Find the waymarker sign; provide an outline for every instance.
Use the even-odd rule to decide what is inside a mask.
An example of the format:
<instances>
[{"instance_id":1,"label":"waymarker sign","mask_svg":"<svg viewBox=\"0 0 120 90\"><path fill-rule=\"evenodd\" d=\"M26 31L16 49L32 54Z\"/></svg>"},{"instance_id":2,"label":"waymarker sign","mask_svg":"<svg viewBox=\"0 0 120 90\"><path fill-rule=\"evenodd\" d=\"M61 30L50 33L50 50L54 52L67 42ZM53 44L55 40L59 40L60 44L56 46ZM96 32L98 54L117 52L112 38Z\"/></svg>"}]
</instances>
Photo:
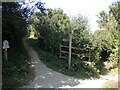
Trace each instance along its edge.
<instances>
[{"instance_id":1,"label":"waymarker sign","mask_svg":"<svg viewBox=\"0 0 120 90\"><path fill-rule=\"evenodd\" d=\"M8 60L7 53L7 49L10 48L9 43L6 39L5 41L4 39L3 44L4 53L6 61Z\"/></svg>"}]
</instances>

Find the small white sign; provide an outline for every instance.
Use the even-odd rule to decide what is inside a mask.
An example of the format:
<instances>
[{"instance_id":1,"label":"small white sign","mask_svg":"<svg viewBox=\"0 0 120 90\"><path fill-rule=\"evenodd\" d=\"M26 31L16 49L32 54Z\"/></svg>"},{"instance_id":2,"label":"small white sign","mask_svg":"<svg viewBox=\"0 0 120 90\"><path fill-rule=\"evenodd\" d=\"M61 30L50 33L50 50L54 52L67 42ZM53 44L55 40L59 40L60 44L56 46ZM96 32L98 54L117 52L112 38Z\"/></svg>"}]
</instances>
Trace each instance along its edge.
<instances>
[{"instance_id":1,"label":"small white sign","mask_svg":"<svg viewBox=\"0 0 120 90\"><path fill-rule=\"evenodd\" d=\"M9 46L9 42L6 40L4 40L3 43L3 49L11 48Z\"/></svg>"},{"instance_id":2,"label":"small white sign","mask_svg":"<svg viewBox=\"0 0 120 90\"><path fill-rule=\"evenodd\" d=\"M69 39L63 39L63 41L69 41Z\"/></svg>"}]
</instances>

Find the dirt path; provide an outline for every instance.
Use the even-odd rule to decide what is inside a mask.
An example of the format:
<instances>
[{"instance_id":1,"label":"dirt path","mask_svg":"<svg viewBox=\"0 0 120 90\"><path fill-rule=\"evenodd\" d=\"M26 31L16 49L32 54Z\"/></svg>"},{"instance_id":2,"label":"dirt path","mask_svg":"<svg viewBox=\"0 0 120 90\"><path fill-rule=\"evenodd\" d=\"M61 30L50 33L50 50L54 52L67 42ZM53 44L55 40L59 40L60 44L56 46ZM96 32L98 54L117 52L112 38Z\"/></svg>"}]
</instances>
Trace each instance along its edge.
<instances>
[{"instance_id":1,"label":"dirt path","mask_svg":"<svg viewBox=\"0 0 120 90\"><path fill-rule=\"evenodd\" d=\"M108 80L95 79L93 80L85 80L77 79L73 77L67 76L56 72L51 69L50 69L45 65L41 62L35 50L28 45L29 44L24 41L24 45L28 52L30 56L32 64L32 66L34 69L35 78L31 81L28 83L29 84L22 87L23 88L100 88L102 84L106 81Z\"/></svg>"}]
</instances>

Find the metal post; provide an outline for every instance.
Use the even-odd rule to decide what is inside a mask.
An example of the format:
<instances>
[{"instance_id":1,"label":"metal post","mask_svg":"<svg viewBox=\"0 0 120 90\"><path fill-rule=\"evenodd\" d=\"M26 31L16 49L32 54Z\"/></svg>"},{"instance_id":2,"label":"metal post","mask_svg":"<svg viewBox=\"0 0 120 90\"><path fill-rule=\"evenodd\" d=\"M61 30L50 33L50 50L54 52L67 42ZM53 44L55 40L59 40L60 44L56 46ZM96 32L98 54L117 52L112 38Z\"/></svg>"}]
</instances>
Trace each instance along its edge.
<instances>
[{"instance_id":1,"label":"metal post","mask_svg":"<svg viewBox=\"0 0 120 90\"><path fill-rule=\"evenodd\" d=\"M72 34L70 34L69 45L69 56L68 60L69 64L69 70L71 66L71 53L72 41Z\"/></svg>"}]
</instances>

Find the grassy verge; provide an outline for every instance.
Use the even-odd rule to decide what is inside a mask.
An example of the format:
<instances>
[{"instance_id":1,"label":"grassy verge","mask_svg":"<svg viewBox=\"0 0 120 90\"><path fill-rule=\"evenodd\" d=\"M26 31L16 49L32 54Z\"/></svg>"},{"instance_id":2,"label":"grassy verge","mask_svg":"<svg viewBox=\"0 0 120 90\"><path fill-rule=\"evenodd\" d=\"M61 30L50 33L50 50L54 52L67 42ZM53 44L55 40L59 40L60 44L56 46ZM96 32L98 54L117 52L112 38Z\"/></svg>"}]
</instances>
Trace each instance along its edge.
<instances>
[{"instance_id":1,"label":"grassy verge","mask_svg":"<svg viewBox=\"0 0 120 90\"><path fill-rule=\"evenodd\" d=\"M98 78L99 76L98 72L94 69L95 68L91 66L86 64L85 63L80 61L81 60L72 59L72 68L70 69L68 69L68 64L67 60L61 60L56 56L46 51L40 49L38 45L37 40L31 39L28 40L28 41L31 46L36 50L40 58L40 61L41 59L43 63L47 65L47 67L48 67L54 70L55 71L62 73L66 75L72 76L83 79L88 78Z\"/></svg>"},{"instance_id":2,"label":"grassy verge","mask_svg":"<svg viewBox=\"0 0 120 90\"><path fill-rule=\"evenodd\" d=\"M110 80L106 82L101 86L104 88L118 88L118 85L120 88L120 82L117 80ZM120 74L118 70L118 68L113 68L115 69L111 69L111 72L110 70L108 74L112 77L114 77L117 73L117 75Z\"/></svg>"},{"instance_id":3,"label":"grassy verge","mask_svg":"<svg viewBox=\"0 0 120 90\"><path fill-rule=\"evenodd\" d=\"M3 58L2 71L2 76L3 86L1 87L6 88L12 88L19 87L27 83L29 80L28 76L30 68L29 70L29 66L31 65L28 64L29 58L27 52L24 47L22 41L19 41L19 44L16 43L16 46L13 48L8 49L8 61L5 61L4 56L3 54Z\"/></svg>"},{"instance_id":4,"label":"grassy verge","mask_svg":"<svg viewBox=\"0 0 120 90\"><path fill-rule=\"evenodd\" d=\"M118 83L120 87L120 82L119 84L117 80L110 80L106 82L101 86L104 88L118 88Z\"/></svg>"},{"instance_id":5,"label":"grassy verge","mask_svg":"<svg viewBox=\"0 0 120 90\"><path fill-rule=\"evenodd\" d=\"M108 74L112 77L113 77L117 74L119 73L120 75L120 71L118 71L118 68L113 68L115 69L111 69L111 72L110 70Z\"/></svg>"}]
</instances>

